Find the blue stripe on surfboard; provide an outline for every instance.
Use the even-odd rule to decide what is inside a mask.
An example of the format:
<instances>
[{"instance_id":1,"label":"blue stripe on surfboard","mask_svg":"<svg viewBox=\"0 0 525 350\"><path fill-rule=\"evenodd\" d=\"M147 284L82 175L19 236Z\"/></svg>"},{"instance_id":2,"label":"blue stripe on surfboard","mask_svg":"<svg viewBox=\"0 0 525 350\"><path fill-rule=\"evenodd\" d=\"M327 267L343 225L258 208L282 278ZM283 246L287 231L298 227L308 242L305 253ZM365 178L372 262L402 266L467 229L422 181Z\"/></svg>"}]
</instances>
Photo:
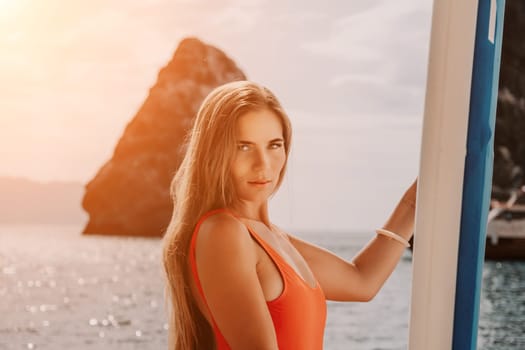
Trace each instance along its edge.
<instances>
[{"instance_id":1,"label":"blue stripe on surfboard","mask_svg":"<svg viewBox=\"0 0 525 350\"><path fill-rule=\"evenodd\" d=\"M485 247L486 227L492 183L494 130L497 99L505 0L497 0L496 31L494 38L494 44L489 41L489 29L491 0L479 0L471 91L465 168L457 271L453 339L453 350L476 350L480 297Z\"/></svg>"}]
</instances>

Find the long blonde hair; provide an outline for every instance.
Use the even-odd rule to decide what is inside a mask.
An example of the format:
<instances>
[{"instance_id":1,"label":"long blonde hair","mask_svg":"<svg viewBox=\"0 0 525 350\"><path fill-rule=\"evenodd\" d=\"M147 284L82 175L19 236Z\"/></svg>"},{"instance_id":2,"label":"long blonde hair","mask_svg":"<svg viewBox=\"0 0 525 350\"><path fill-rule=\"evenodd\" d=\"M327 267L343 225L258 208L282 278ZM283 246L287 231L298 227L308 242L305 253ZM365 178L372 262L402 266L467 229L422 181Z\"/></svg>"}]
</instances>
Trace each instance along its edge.
<instances>
[{"instance_id":1,"label":"long blonde hair","mask_svg":"<svg viewBox=\"0 0 525 350\"><path fill-rule=\"evenodd\" d=\"M178 350L215 349L215 342L212 328L198 308L190 287L189 258L189 249L192 235L198 220L204 213L213 209L228 207L236 196L230 178L230 167L235 155L236 147L235 133L236 121L242 115L250 111L266 109L271 111L281 119L285 150L287 158L290 150L291 134L291 127L289 119L274 94L266 88L250 81L238 81L220 86L211 92L204 100L199 110L187 144L186 152L182 162L171 183L171 194L174 205L171 221L165 233L163 244L163 261L167 280L166 293L169 311L169 350ZM282 182L286 167L285 163L275 190L277 190Z\"/></svg>"}]
</instances>

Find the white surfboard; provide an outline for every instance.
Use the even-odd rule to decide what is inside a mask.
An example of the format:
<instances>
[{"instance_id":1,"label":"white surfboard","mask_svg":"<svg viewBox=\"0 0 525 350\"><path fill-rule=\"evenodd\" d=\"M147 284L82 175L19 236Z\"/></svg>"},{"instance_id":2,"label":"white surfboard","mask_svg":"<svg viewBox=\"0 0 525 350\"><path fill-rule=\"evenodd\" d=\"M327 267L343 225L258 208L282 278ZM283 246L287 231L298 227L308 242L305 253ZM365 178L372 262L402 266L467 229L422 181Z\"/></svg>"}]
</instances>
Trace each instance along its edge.
<instances>
[{"instance_id":1,"label":"white surfboard","mask_svg":"<svg viewBox=\"0 0 525 350\"><path fill-rule=\"evenodd\" d=\"M493 140L504 6L504 0L435 0L434 2L420 165L413 258L413 273L409 333L409 350L476 350L480 287L482 271L493 159Z\"/></svg>"}]
</instances>

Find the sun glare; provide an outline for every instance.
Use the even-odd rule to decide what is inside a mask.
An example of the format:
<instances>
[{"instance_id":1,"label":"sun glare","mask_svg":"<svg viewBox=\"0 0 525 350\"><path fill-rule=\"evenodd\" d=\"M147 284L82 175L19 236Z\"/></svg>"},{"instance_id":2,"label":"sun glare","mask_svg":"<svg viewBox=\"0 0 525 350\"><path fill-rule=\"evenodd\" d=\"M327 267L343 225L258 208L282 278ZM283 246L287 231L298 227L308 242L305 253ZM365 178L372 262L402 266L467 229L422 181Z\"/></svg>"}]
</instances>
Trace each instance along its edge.
<instances>
[{"instance_id":1,"label":"sun glare","mask_svg":"<svg viewBox=\"0 0 525 350\"><path fill-rule=\"evenodd\" d=\"M17 6L19 5L20 1L18 0L0 0L0 17L7 17L12 14Z\"/></svg>"},{"instance_id":2,"label":"sun glare","mask_svg":"<svg viewBox=\"0 0 525 350\"><path fill-rule=\"evenodd\" d=\"M25 0L0 0L0 33L10 33L17 24L21 12L25 10L27 1Z\"/></svg>"},{"instance_id":3,"label":"sun glare","mask_svg":"<svg viewBox=\"0 0 525 350\"><path fill-rule=\"evenodd\" d=\"M2 10L6 8L13 7L16 1L17 0L0 0L0 7Z\"/></svg>"}]
</instances>

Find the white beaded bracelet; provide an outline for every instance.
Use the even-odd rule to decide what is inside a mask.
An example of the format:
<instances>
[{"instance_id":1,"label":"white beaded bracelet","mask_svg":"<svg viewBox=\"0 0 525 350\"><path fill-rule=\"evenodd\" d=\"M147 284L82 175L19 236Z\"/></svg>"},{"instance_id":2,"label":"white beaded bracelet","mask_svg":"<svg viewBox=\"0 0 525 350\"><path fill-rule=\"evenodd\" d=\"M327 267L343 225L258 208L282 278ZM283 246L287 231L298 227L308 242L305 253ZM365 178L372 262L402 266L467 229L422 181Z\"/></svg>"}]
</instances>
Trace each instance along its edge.
<instances>
[{"instance_id":1,"label":"white beaded bracelet","mask_svg":"<svg viewBox=\"0 0 525 350\"><path fill-rule=\"evenodd\" d=\"M385 229L377 229L376 232L378 234L383 235L395 240L400 243L404 245L406 247L410 247L410 245L408 241L399 235Z\"/></svg>"}]
</instances>

